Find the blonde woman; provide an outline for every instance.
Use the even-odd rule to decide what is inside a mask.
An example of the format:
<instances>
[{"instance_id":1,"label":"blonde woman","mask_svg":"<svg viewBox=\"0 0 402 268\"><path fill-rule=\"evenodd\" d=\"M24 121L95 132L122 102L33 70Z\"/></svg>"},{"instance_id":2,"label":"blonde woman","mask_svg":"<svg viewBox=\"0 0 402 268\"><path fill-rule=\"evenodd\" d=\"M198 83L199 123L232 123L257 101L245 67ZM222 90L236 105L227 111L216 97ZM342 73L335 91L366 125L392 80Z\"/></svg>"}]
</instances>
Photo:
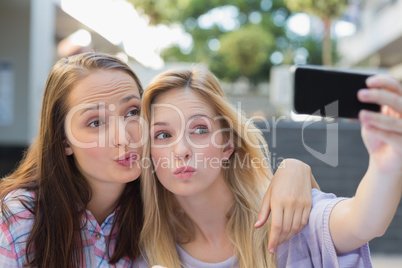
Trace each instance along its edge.
<instances>
[{"instance_id":1,"label":"blonde woman","mask_svg":"<svg viewBox=\"0 0 402 268\"><path fill-rule=\"evenodd\" d=\"M128 65L116 58L105 54L90 52L59 60L50 71L43 96L39 130L36 141L32 144L18 168L0 181L0 267L111 267L136 267L135 261L139 255L138 241L143 219L139 178L141 171L141 157L142 149L139 112L141 105L142 87L138 78ZM304 198L298 208L280 205L287 198L275 197L270 194L262 208L260 225L264 220L271 206L273 211L284 211L283 224L291 222L295 230L276 231L272 243L274 245L296 231L304 225L301 217L297 218L303 211L310 209L311 197ZM293 181L292 188L296 194L305 194L311 192L310 180L311 172L305 164L297 163L288 171L278 174L275 188L280 187L281 183ZM299 183L308 185L304 188L298 187ZM280 204L270 205L271 200ZM276 218L281 221L281 213Z\"/></svg>"},{"instance_id":2,"label":"blonde woman","mask_svg":"<svg viewBox=\"0 0 402 268\"><path fill-rule=\"evenodd\" d=\"M308 225L300 232L293 236L290 241L281 244L273 255L267 252L269 224L257 229L253 227L262 198L272 176L267 160L268 150L262 135L251 122L234 110L225 97L216 78L207 70L195 68L191 70L165 72L154 79L144 92L142 114L150 126L150 142L144 147L144 156L152 158L152 168L143 171L142 188L144 207L144 223L140 238L140 247L144 259L140 266L162 265L170 268L179 267L343 267L372 267L367 242L373 238L383 234L391 221L401 196L402 164L400 160L402 155L401 107L395 100L402 101L402 89L393 79L381 77L370 78L367 83L371 89L359 91L359 100L366 102L375 102L381 105L388 105L381 113L361 112L362 135L370 155L369 167L353 198L344 199L313 189L312 198L313 204Z\"/></svg>"}]
</instances>

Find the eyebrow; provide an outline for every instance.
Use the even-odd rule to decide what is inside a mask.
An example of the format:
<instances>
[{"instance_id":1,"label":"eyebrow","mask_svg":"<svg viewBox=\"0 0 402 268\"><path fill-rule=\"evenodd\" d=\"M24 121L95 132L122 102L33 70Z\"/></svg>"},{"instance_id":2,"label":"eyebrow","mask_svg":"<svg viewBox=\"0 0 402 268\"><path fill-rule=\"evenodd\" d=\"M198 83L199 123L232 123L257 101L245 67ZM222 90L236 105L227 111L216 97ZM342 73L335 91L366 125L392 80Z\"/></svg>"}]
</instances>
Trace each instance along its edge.
<instances>
[{"instance_id":1,"label":"eyebrow","mask_svg":"<svg viewBox=\"0 0 402 268\"><path fill-rule=\"evenodd\" d=\"M188 119L190 120L194 118L206 117L207 118L212 121L214 120L209 116L204 114L196 114L192 116ZM151 125L154 126L167 126L170 124L166 122L157 122Z\"/></svg>"},{"instance_id":2,"label":"eyebrow","mask_svg":"<svg viewBox=\"0 0 402 268\"><path fill-rule=\"evenodd\" d=\"M210 116L203 114L196 114L192 116L188 119L190 120L191 119L202 117L205 117L213 121L214 119L213 120Z\"/></svg>"},{"instance_id":3,"label":"eyebrow","mask_svg":"<svg viewBox=\"0 0 402 268\"><path fill-rule=\"evenodd\" d=\"M100 108L104 108L105 106L104 104L100 105L99 104L83 109L80 114L80 115L84 114L86 112L94 110L99 110ZM127 103L128 102L132 99L135 99L140 100L140 97L139 97L135 95L130 95L128 96L123 98L118 102L121 104Z\"/></svg>"},{"instance_id":4,"label":"eyebrow","mask_svg":"<svg viewBox=\"0 0 402 268\"><path fill-rule=\"evenodd\" d=\"M100 104L96 105L86 108L81 111L80 115L82 115L87 112L90 111L94 110L98 110L102 107L103 108L106 106L102 104L103 105L98 105Z\"/></svg>"},{"instance_id":5,"label":"eyebrow","mask_svg":"<svg viewBox=\"0 0 402 268\"><path fill-rule=\"evenodd\" d=\"M140 97L139 97L135 95L130 95L126 97L125 97L118 102L121 103L126 103L130 101L131 99L135 99L140 100Z\"/></svg>"}]
</instances>

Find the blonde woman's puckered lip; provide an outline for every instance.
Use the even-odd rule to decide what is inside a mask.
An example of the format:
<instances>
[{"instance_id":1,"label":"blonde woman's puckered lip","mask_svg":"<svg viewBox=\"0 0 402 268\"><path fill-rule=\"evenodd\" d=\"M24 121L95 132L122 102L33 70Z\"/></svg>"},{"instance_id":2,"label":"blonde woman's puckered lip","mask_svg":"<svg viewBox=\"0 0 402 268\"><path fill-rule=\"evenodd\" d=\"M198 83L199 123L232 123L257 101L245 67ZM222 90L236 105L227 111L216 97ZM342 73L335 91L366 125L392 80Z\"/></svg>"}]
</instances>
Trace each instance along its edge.
<instances>
[{"instance_id":1,"label":"blonde woman's puckered lip","mask_svg":"<svg viewBox=\"0 0 402 268\"><path fill-rule=\"evenodd\" d=\"M138 153L134 151L130 151L130 152L125 153L116 158L115 157L115 161L124 161L130 159L135 161L138 157Z\"/></svg>"},{"instance_id":2,"label":"blonde woman's puckered lip","mask_svg":"<svg viewBox=\"0 0 402 268\"><path fill-rule=\"evenodd\" d=\"M174 171L174 174L177 174L189 172L195 172L196 170L196 169L190 166L182 166L178 168Z\"/></svg>"}]
</instances>

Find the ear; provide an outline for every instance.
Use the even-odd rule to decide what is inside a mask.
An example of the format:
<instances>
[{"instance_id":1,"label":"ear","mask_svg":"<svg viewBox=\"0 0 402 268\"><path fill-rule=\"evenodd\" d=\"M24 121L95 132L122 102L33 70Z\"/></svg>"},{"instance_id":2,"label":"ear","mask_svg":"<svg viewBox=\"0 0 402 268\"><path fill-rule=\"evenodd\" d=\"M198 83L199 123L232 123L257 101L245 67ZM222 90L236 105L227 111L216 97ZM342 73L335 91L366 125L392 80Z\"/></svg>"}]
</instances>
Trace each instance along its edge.
<instances>
[{"instance_id":1,"label":"ear","mask_svg":"<svg viewBox=\"0 0 402 268\"><path fill-rule=\"evenodd\" d=\"M69 141L66 138L63 142L65 150L65 154L68 156L72 155L73 153L73 151Z\"/></svg>"},{"instance_id":2,"label":"ear","mask_svg":"<svg viewBox=\"0 0 402 268\"><path fill-rule=\"evenodd\" d=\"M232 141L230 140L223 149L223 155L222 160L228 160L234 151L234 146Z\"/></svg>"}]
</instances>

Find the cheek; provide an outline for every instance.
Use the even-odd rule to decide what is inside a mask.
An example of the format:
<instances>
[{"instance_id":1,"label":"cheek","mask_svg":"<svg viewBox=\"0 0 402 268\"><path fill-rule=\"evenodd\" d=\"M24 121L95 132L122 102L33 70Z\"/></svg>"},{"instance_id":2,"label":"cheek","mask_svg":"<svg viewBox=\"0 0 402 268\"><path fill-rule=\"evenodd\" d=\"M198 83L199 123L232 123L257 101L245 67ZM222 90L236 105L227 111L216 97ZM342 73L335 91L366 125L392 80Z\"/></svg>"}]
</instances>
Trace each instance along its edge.
<instances>
[{"instance_id":1,"label":"cheek","mask_svg":"<svg viewBox=\"0 0 402 268\"><path fill-rule=\"evenodd\" d=\"M166 187L166 182L167 184L170 180L172 169L175 169L175 162L173 158L172 159L172 154L169 148L162 148L164 149L158 148L160 149L151 149L151 158L153 162L153 165L155 173L159 181Z\"/></svg>"},{"instance_id":2,"label":"cheek","mask_svg":"<svg viewBox=\"0 0 402 268\"><path fill-rule=\"evenodd\" d=\"M130 137L129 141L130 141L129 147L133 149L135 149L139 151L142 151L144 145L147 141L148 135L147 133L142 133L142 128L138 122L129 122L131 123L127 124L126 130L128 134Z\"/></svg>"},{"instance_id":3,"label":"cheek","mask_svg":"<svg viewBox=\"0 0 402 268\"><path fill-rule=\"evenodd\" d=\"M71 128L66 128L67 137L70 143L75 146L79 148L83 148L85 149L89 148L93 148L101 144L105 144L106 138L106 127L102 126L98 128L90 128L79 126L72 124Z\"/></svg>"},{"instance_id":4,"label":"cheek","mask_svg":"<svg viewBox=\"0 0 402 268\"><path fill-rule=\"evenodd\" d=\"M162 157L163 155L163 150L159 149L151 149L150 154L151 152L151 158L156 161L158 159Z\"/></svg>"},{"instance_id":5,"label":"cheek","mask_svg":"<svg viewBox=\"0 0 402 268\"><path fill-rule=\"evenodd\" d=\"M219 148L223 146L219 144L210 144L210 145L202 150L202 152L205 156L209 157L213 157L220 158L222 155L223 148Z\"/></svg>"},{"instance_id":6,"label":"cheek","mask_svg":"<svg viewBox=\"0 0 402 268\"><path fill-rule=\"evenodd\" d=\"M143 133L142 134L140 129L141 129L139 121L133 120L129 122L128 122L126 126L126 129L128 133L132 138L136 140L136 141L140 139Z\"/></svg>"},{"instance_id":7,"label":"cheek","mask_svg":"<svg viewBox=\"0 0 402 268\"><path fill-rule=\"evenodd\" d=\"M100 145L101 144L105 144L106 139L104 134L99 132L93 133L83 133L77 132L77 134L74 134L72 140L69 136L69 141L74 144L78 147L86 149L90 148L91 149Z\"/></svg>"},{"instance_id":8,"label":"cheek","mask_svg":"<svg viewBox=\"0 0 402 268\"><path fill-rule=\"evenodd\" d=\"M203 153L204 160L203 164L207 170L211 171L212 170L220 170L221 168L221 164L223 155L222 154L222 150L218 148L214 147L208 147L210 148L206 148Z\"/></svg>"},{"instance_id":9,"label":"cheek","mask_svg":"<svg viewBox=\"0 0 402 268\"><path fill-rule=\"evenodd\" d=\"M154 165L155 171L159 171L164 169L162 168L165 167L167 163L170 163L170 159L168 157L169 154L166 149L151 149L151 159Z\"/></svg>"},{"instance_id":10,"label":"cheek","mask_svg":"<svg viewBox=\"0 0 402 268\"><path fill-rule=\"evenodd\" d=\"M190 145L197 148L197 147L201 147L202 148L206 146L210 146L210 144L215 144L215 143L212 138L211 135L197 135L191 134L186 136L187 141L191 144Z\"/></svg>"},{"instance_id":11,"label":"cheek","mask_svg":"<svg viewBox=\"0 0 402 268\"><path fill-rule=\"evenodd\" d=\"M107 155L105 151L104 153L104 148L95 147L93 148L84 148L76 147L73 149L76 160L80 166L84 167L85 166L92 167L96 165L98 165L106 159Z\"/></svg>"},{"instance_id":12,"label":"cheek","mask_svg":"<svg viewBox=\"0 0 402 268\"><path fill-rule=\"evenodd\" d=\"M211 144L216 147L219 148L223 148L225 145L224 139L222 134L221 131L222 130L216 130L219 131L216 136L215 134L211 139Z\"/></svg>"}]
</instances>

